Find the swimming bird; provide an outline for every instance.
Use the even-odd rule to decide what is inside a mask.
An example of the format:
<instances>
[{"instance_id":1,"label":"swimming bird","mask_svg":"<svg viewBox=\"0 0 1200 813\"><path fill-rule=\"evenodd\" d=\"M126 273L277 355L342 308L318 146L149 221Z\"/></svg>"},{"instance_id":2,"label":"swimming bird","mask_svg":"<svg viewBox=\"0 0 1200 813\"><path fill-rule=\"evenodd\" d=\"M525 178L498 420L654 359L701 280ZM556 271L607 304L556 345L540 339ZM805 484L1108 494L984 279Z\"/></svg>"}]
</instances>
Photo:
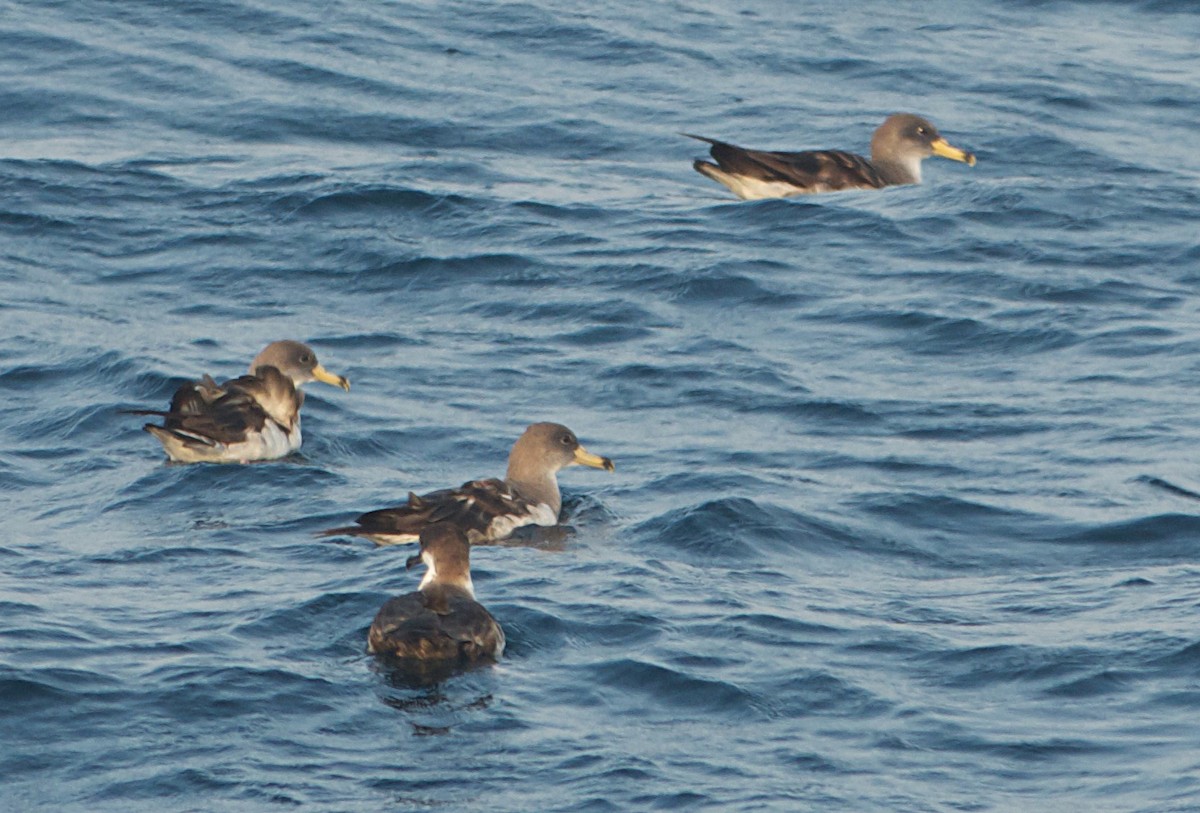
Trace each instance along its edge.
<instances>
[{"instance_id":1,"label":"swimming bird","mask_svg":"<svg viewBox=\"0 0 1200 813\"><path fill-rule=\"evenodd\" d=\"M420 533L420 552L405 562L409 569L423 561L427 569L417 591L389 599L378 611L368 632L368 653L410 661L423 668L439 665L450 667L461 666L498 659L505 648L505 634L494 618L475 598L469 563L470 546L463 530L450 523L437 523L423 528Z\"/></svg>"},{"instance_id":2,"label":"swimming bird","mask_svg":"<svg viewBox=\"0 0 1200 813\"><path fill-rule=\"evenodd\" d=\"M695 170L727 187L743 201L854 189L876 189L894 185L921 183L921 162L932 154L975 166L974 154L951 145L927 119L913 114L900 113L889 116L876 130L871 141L871 159L840 150L819 150L796 152L773 152L747 149L706 137L684 134L712 145L710 152L717 164L701 160L693 162Z\"/></svg>"},{"instance_id":3,"label":"swimming bird","mask_svg":"<svg viewBox=\"0 0 1200 813\"><path fill-rule=\"evenodd\" d=\"M162 416L164 425L146 424L143 428L161 442L170 460L177 462L242 462L280 458L300 448L302 441L299 410L305 398L300 385L316 380L350 390L348 379L329 372L319 363L313 350L302 342L286 340L271 343L250 362L249 374L219 384L209 375L178 387L167 411L131 410L133 414Z\"/></svg>"},{"instance_id":4,"label":"swimming bird","mask_svg":"<svg viewBox=\"0 0 1200 813\"><path fill-rule=\"evenodd\" d=\"M355 525L325 530L319 536L353 535L365 537L381 545L413 542L424 527L436 522L450 522L462 529L471 543L478 544L502 540L518 528L528 525L552 526L557 524L561 507L561 495L557 481L557 472L565 467L576 464L613 471L615 466L610 459L592 454L580 444L574 432L561 424L544 422L531 424L511 448L505 479L485 479L470 481L457 488L441 490L418 496L410 491L406 505L369 512L358 517Z\"/></svg>"}]
</instances>

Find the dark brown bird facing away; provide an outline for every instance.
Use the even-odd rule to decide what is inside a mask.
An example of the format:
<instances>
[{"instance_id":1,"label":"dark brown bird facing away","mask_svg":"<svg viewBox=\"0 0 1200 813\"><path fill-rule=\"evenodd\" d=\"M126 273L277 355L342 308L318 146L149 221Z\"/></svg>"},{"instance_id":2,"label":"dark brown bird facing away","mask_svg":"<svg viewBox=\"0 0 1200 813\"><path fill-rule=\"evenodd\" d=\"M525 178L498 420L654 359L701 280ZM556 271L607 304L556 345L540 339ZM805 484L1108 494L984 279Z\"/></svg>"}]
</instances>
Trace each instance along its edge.
<instances>
[{"instance_id":1,"label":"dark brown bird facing away","mask_svg":"<svg viewBox=\"0 0 1200 813\"><path fill-rule=\"evenodd\" d=\"M921 162L933 154L974 166L976 160L974 155L951 145L927 119L913 114L901 113L889 116L876 130L871 141L871 159L840 150L818 150L795 152L774 152L747 149L706 137L684 134L712 145L710 152L717 164L697 159L693 165L698 172L724 185L743 201L855 189L877 189L893 185L921 183Z\"/></svg>"},{"instance_id":2,"label":"dark brown bird facing away","mask_svg":"<svg viewBox=\"0 0 1200 813\"><path fill-rule=\"evenodd\" d=\"M423 671L432 666L458 667L497 660L505 648L505 634L494 618L475 598L469 564L470 546L463 531L450 523L438 523L424 528L420 534L420 553L406 560L409 569L422 561L428 569L417 591L389 599L376 614L368 633L368 652L409 663Z\"/></svg>"},{"instance_id":3,"label":"dark brown bird facing away","mask_svg":"<svg viewBox=\"0 0 1200 813\"><path fill-rule=\"evenodd\" d=\"M424 527L437 522L449 522L460 528L473 545L502 540L518 528L528 525L552 526L557 524L561 507L561 498L556 472L565 467L576 464L613 471L612 460L588 452L569 428L557 423L536 423L529 426L511 448L505 479L485 479L470 481L457 488L439 490L419 496L410 492L407 504L369 512L358 517L355 525L321 531L320 536L351 535L363 536L381 545L415 541Z\"/></svg>"},{"instance_id":4,"label":"dark brown bird facing away","mask_svg":"<svg viewBox=\"0 0 1200 813\"><path fill-rule=\"evenodd\" d=\"M133 414L156 415L164 418L163 425L146 424L143 428L161 442L170 460L178 462L245 462L283 457L301 447L302 439L299 411L305 397L300 389L305 382L320 381L349 390L350 384L346 378L330 373L319 363L313 350L302 342L287 340L272 342L251 362L249 374L219 384L210 376L179 386L167 411L133 410Z\"/></svg>"}]
</instances>

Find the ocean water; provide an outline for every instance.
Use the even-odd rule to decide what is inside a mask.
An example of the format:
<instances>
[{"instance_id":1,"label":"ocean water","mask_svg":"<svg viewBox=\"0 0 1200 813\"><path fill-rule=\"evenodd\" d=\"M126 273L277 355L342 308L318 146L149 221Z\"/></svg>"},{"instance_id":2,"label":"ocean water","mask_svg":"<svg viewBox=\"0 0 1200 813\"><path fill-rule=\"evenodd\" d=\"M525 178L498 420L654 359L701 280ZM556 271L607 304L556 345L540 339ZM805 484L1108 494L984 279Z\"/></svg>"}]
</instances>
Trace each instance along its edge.
<instances>
[{"instance_id":1,"label":"ocean water","mask_svg":"<svg viewBox=\"0 0 1200 813\"><path fill-rule=\"evenodd\" d=\"M1200 809L1200 410L1200 162L1197 158L1200 10L1193 2L670 3L226 1L192 4L80 2L0 3L0 607L0 809L7 811L1034 811L1187 811ZM404 550L313 534L416 492L501 473L511 441L533 420L563 421L618 469L563 471L567 534L557 545L474 549L476 592L506 629L510 646L501 664L419 689L397 680L364 652L367 625L386 597L415 588ZM303 453L284 462L244 466L171 466L128 408L163 406L184 378L237 375L268 340L303 338L354 388L308 387ZM704 151L685 130L761 148L865 147L876 124L898 109L926 114L979 165L928 160L923 186L780 201L741 203L689 167Z\"/></svg>"}]
</instances>

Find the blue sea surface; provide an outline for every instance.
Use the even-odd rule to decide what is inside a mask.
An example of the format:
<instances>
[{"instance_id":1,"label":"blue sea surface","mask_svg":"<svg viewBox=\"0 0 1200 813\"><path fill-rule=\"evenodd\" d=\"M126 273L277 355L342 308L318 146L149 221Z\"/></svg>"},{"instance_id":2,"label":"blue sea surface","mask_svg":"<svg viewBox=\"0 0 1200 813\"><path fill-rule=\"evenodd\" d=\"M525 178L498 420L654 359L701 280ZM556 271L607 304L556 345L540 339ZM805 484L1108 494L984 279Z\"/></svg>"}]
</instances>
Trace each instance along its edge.
<instances>
[{"instance_id":1,"label":"blue sea surface","mask_svg":"<svg viewBox=\"0 0 1200 813\"><path fill-rule=\"evenodd\" d=\"M855 811L1192 811L1200 809L1200 160L1200 7L1189 0L863 3L423 2L2 2L0 11L0 811ZM406 549L313 534L407 495L502 473L509 446L530 421L562 421L617 471L564 470L566 536L555 545L474 548L476 593L508 632L503 662L424 688L398 680L364 651L367 625L385 598L416 588ZM305 339L354 389L308 386L302 453L282 462L240 466L172 466L129 409L163 407L186 378L237 376L268 341ZM976 167L931 158L923 186L743 203L690 168L705 149L682 131L767 149L867 148L873 128L893 111L920 112L980 159Z\"/></svg>"}]
</instances>

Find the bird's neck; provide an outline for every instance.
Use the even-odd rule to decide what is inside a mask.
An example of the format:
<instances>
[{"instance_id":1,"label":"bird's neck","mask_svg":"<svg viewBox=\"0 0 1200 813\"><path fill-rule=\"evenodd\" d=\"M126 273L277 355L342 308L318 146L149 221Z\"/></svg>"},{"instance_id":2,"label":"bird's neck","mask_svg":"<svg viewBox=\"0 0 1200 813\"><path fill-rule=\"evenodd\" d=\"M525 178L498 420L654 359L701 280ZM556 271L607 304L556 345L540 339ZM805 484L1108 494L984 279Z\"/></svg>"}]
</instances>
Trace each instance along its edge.
<instances>
[{"instance_id":1,"label":"bird's neck","mask_svg":"<svg viewBox=\"0 0 1200 813\"><path fill-rule=\"evenodd\" d=\"M296 388L292 381L272 366L261 366L256 373L259 383L251 393L263 410L277 423L289 429L298 425L299 419L299 411L303 403L303 392Z\"/></svg>"},{"instance_id":2,"label":"bird's neck","mask_svg":"<svg viewBox=\"0 0 1200 813\"><path fill-rule=\"evenodd\" d=\"M538 503L546 504L553 512L557 516L561 508L561 495L556 476L556 471L530 471L524 470L518 465L510 463L505 481L526 499Z\"/></svg>"},{"instance_id":3,"label":"bird's neck","mask_svg":"<svg viewBox=\"0 0 1200 813\"><path fill-rule=\"evenodd\" d=\"M418 588L420 591L430 587L451 588L461 590L473 599L475 595L472 580L469 572L461 574L440 574L434 567L429 567Z\"/></svg>"},{"instance_id":4,"label":"bird's neck","mask_svg":"<svg viewBox=\"0 0 1200 813\"><path fill-rule=\"evenodd\" d=\"M872 164L883 179L887 185L894 185L917 184L921 183L922 178L920 157L913 157L910 161L882 160L872 157Z\"/></svg>"}]
</instances>

